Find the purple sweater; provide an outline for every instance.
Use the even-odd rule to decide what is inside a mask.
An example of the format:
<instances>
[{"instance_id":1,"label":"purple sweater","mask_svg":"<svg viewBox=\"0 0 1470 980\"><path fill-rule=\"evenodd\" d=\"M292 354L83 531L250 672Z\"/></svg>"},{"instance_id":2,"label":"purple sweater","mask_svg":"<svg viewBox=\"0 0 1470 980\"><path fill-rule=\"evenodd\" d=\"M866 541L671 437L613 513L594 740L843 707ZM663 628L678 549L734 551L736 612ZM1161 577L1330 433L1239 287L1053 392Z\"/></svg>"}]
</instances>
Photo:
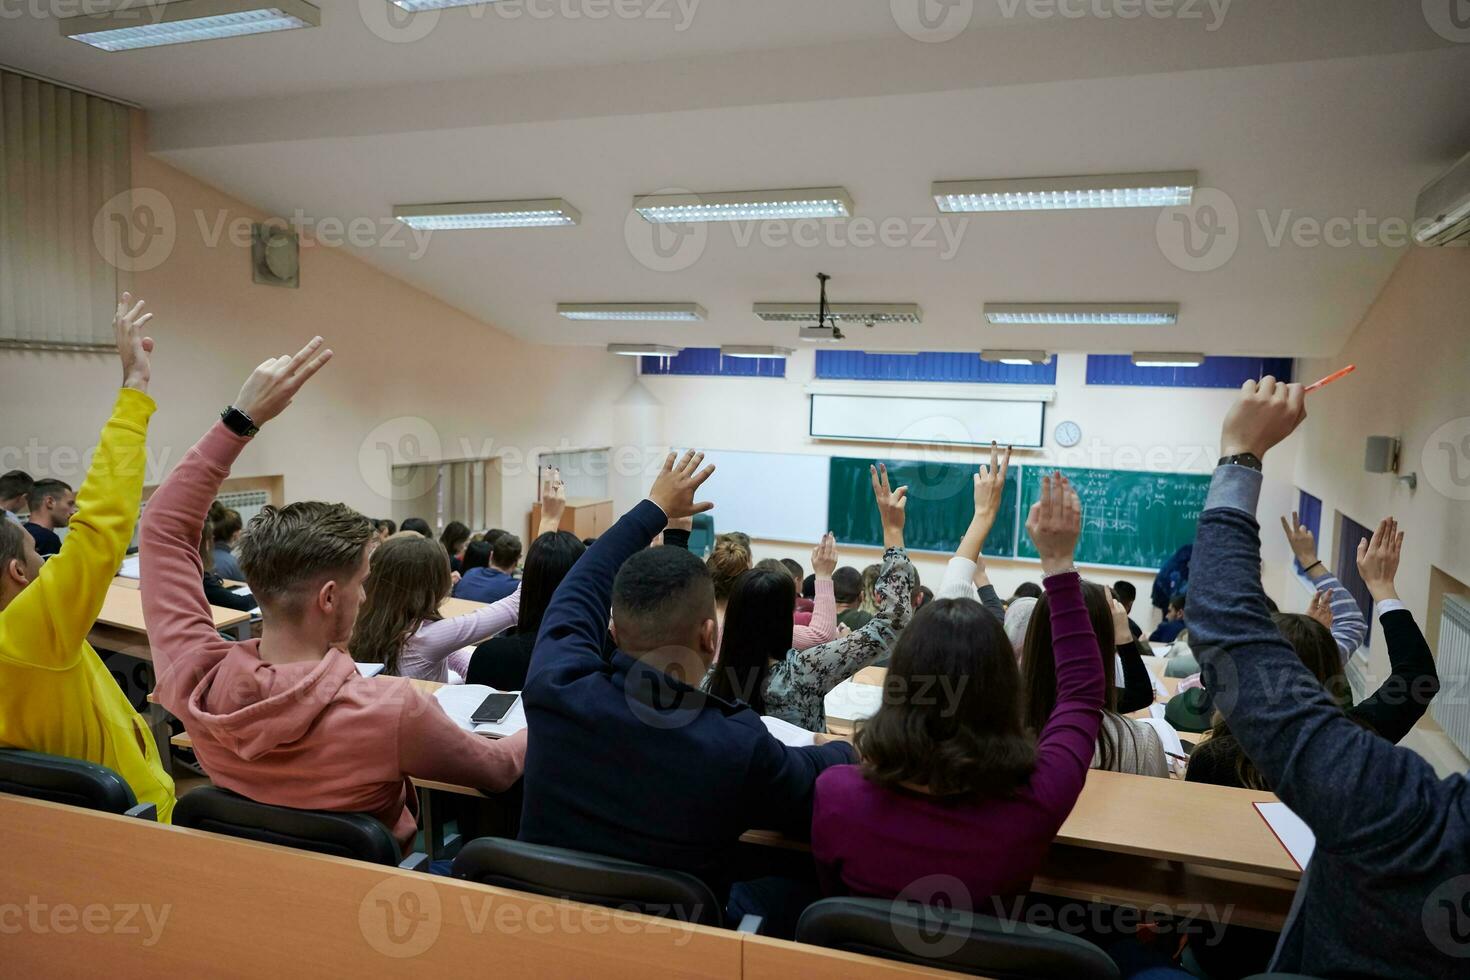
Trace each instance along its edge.
<instances>
[{"instance_id":1,"label":"purple sweater","mask_svg":"<svg viewBox=\"0 0 1470 980\"><path fill-rule=\"evenodd\" d=\"M867 781L858 765L827 768L817 779L813 816L812 851L826 892L892 898L914 887L942 888L956 906L994 914L988 899L1014 896L1026 891L1053 838L1071 810L1085 782L1099 730L1104 693L1101 654L1084 603L1079 576L1075 572L1048 577L1043 583L1050 600L1058 688L1056 708L1038 738L1035 770L1027 784L1007 798L946 803L921 794L891 791ZM945 876L942 884L920 881L930 876Z\"/></svg>"}]
</instances>

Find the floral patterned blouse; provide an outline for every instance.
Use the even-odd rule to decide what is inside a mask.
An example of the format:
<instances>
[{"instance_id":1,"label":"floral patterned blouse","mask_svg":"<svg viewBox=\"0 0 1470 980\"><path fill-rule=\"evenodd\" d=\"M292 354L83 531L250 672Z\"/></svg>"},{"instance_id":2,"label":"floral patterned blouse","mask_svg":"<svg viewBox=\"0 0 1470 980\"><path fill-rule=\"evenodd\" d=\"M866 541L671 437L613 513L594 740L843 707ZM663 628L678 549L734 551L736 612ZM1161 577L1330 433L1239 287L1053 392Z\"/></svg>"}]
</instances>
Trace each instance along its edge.
<instances>
[{"instance_id":1,"label":"floral patterned blouse","mask_svg":"<svg viewBox=\"0 0 1470 980\"><path fill-rule=\"evenodd\" d=\"M878 611L867 624L846 636L803 650L790 650L784 659L771 665L763 691L767 714L814 732L826 732L824 697L835 686L869 664L891 653L898 635L912 616L912 595L913 569L903 549L891 548L885 552L875 588Z\"/></svg>"}]
</instances>

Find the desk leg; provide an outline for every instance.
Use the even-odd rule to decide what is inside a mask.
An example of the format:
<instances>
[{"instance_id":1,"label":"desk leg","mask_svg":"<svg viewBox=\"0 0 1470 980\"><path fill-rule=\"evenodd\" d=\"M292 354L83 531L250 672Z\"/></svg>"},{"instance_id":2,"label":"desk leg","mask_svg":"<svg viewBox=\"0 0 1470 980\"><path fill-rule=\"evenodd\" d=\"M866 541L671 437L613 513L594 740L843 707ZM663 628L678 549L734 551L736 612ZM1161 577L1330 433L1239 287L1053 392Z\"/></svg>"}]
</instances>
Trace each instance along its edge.
<instances>
[{"instance_id":1,"label":"desk leg","mask_svg":"<svg viewBox=\"0 0 1470 980\"><path fill-rule=\"evenodd\" d=\"M157 744L161 765L165 773L172 777L174 773L170 741L172 736L169 713L160 705L149 702L146 718L149 729Z\"/></svg>"},{"instance_id":2,"label":"desk leg","mask_svg":"<svg viewBox=\"0 0 1470 980\"><path fill-rule=\"evenodd\" d=\"M424 851L430 855L431 860L440 860L443 856L444 845L443 836L443 825L436 819L432 790L425 788L418 788L419 816L424 842Z\"/></svg>"}]
</instances>

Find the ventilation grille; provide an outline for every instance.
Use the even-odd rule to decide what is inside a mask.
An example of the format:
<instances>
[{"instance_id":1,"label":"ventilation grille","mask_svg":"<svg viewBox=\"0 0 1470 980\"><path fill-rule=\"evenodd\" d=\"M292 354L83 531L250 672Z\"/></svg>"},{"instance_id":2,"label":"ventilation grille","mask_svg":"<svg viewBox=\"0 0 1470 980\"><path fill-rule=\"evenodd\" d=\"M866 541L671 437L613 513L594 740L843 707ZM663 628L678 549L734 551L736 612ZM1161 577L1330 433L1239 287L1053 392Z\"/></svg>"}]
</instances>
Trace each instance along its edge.
<instances>
[{"instance_id":1,"label":"ventilation grille","mask_svg":"<svg viewBox=\"0 0 1470 980\"><path fill-rule=\"evenodd\" d=\"M1442 689L1431 705L1432 716L1462 753L1470 755L1470 603L1457 595L1444 594L1438 646L1437 670L1441 679Z\"/></svg>"}]
</instances>

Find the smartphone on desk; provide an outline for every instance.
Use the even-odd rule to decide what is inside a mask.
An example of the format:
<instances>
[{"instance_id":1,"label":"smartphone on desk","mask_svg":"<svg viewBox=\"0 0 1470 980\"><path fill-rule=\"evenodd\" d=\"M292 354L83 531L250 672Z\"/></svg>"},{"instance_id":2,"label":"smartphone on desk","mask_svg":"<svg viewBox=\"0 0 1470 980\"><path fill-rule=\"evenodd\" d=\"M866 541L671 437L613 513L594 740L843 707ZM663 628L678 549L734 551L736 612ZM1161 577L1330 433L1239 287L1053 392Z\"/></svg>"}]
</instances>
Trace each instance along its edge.
<instances>
[{"instance_id":1,"label":"smartphone on desk","mask_svg":"<svg viewBox=\"0 0 1470 980\"><path fill-rule=\"evenodd\" d=\"M504 720L516 703L520 696L516 693L497 693L490 694L473 713L471 717L472 724L497 724Z\"/></svg>"}]
</instances>

